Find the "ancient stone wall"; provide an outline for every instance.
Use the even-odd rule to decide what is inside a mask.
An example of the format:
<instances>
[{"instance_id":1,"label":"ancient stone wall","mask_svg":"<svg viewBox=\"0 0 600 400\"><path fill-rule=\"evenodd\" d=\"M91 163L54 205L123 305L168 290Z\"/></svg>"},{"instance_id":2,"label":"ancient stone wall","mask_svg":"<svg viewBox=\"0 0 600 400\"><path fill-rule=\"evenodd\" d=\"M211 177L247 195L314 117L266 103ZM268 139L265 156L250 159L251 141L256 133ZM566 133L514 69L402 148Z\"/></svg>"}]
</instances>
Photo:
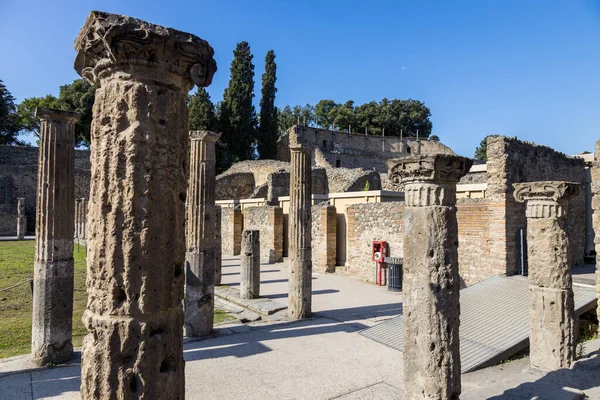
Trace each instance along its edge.
<instances>
[{"instance_id":1,"label":"ancient stone wall","mask_svg":"<svg viewBox=\"0 0 600 400\"><path fill-rule=\"evenodd\" d=\"M36 199L38 164L38 147L26 146L0 146L0 205L5 204L13 205L16 211L17 199L22 196L25 200L25 213L27 217L27 231L35 232ZM90 185L90 152L86 150L75 150L75 198L88 198ZM13 222L13 216L10 211L11 207L0 207L0 226L13 226L16 233L16 218ZM0 227L0 235L5 235L4 230Z\"/></svg>"},{"instance_id":2,"label":"ancient stone wall","mask_svg":"<svg viewBox=\"0 0 600 400\"><path fill-rule=\"evenodd\" d=\"M0 204L0 236L17 236L17 226L18 208L16 203L12 204Z\"/></svg>"},{"instance_id":3,"label":"ancient stone wall","mask_svg":"<svg viewBox=\"0 0 600 400\"><path fill-rule=\"evenodd\" d=\"M591 170L591 181L590 188L592 196L592 219L593 229L595 233L594 241L596 256L596 284L598 296L597 315L600 315L600 260L598 260L598 254L600 254L600 164L598 160L600 160L600 140L596 142L595 156L595 160L592 165ZM600 325L599 327L599 334L600 332Z\"/></svg>"},{"instance_id":4,"label":"ancient stone wall","mask_svg":"<svg viewBox=\"0 0 600 400\"><path fill-rule=\"evenodd\" d=\"M335 272L336 254L336 235L337 231L336 220L336 206L326 205L316 205L312 206L312 256L313 270L320 272Z\"/></svg>"},{"instance_id":5,"label":"ancient stone wall","mask_svg":"<svg viewBox=\"0 0 600 400\"><path fill-rule=\"evenodd\" d=\"M525 206L514 199L512 192L512 183L556 180L585 183L585 165L583 159L567 156L548 147L501 136L488 138L487 155L487 184L486 197L492 203L504 203L505 206L493 207L489 216L490 229L501 231L505 233L492 236L490 255L492 260L505 268L504 273L511 275L517 271L518 245L517 240L520 229L526 230ZM585 195L583 192L569 201L567 212L571 217L567 220L566 229L572 248L573 264L583 263L585 248Z\"/></svg>"},{"instance_id":6,"label":"ancient stone wall","mask_svg":"<svg viewBox=\"0 0 600 400\"><path fill-rule=\"evenodd\" d=\"M375 264L371 258L372 240L384 240L388 242L388 256L403 257L404 202L385 202L383 203L367 203L351 205L347 207L347 258L346 262L348 275L369 282L375 282Z\"/></svg>"},{"instance_id":7,"label":"ancient stone wall","mask_svg":"<svg viewBox=\"0 0 600 400\"><path fill-rule=\"evenodd\" d=\"M242 211L238 208L226 207L221 207L221 238L222 254L228 256L239 255L241 250L241 240L243 221Z\"/></svg>"},{"instance_id":8,"label":"ancient stone wall","mask_svg":"<svg viewBox=\"0 0 600 400\"><path fill-rule=\"evenodd\" d=\"M468 286L478 282L491 276L504 274L504 268L499 268L493 261L490 256L490 244L491 236L489 222L489 216L492 205L485 199L457 199L457 216L459 245L458 249L459 263L459 272L462 280L461 286Z\"/></svg>"},{"instance_id":9,"label":"ancient stone wall","mask_svg":"<svg viewBox=\"0 0 600 400\"><path fill-rule=\"evenodd\" d=\"M243 211L243 229L253 230L260 230L260 243L261 263L274 263L283 261L283 212L281 207L275 206L265 206L261 207L249 207Z\"/></svg>"},{"instance_id":10,"label":"ancient stone wall","mask_svg":"<svg viewBox=\"0 0 600 400\"><path fill-rule=\"evenodd\" d=\"M387 172L386 161L391 158L406 156L412 154L431 154L436 153L453 154L451 149L439 142L426 140L417 140L413 138L386 137L356 133L349 134L345 132L333 131L304 126L293 126L279 140L277 146L277 159L283 161L290 161L289 142L301 142L314 148L313 165L328 167L363 168L380 172Z\"/></svg>"}]
</instances>

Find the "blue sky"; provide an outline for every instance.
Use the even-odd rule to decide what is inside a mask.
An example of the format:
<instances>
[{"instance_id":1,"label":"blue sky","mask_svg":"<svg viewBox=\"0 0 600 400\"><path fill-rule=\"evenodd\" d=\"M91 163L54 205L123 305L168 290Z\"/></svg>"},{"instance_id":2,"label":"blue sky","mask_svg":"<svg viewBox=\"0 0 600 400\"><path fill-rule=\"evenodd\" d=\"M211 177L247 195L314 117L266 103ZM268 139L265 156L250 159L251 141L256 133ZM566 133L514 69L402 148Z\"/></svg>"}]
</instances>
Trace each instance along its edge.
<instances>
[{"instance_id":1,"label":"blue sky","mask_svg":"<svg viewBox=\"0 0 600 400\"><path fill-rule=\"evenodd\" d=\"M342 102L351 99L357 104L384 98L419 99L431 109L434 133L459 154L471 156L481 139L488 134L498 133L546 145L569 154L593 150L595 141L600 138L600 0L575 0L369 1L181 1L81 0L77 1L1 0L0 5L0 77L18 101L28 97L58 94L58 87L75 79L73 41L91 9L123 14L196 34L213 45L219 70L209 91L214 102L220 100L229 78L229 66L236 43L245 39L250 43L255 59L257 106L265 53L274 48L278 65L277 106L314 103L323 98Z\"/></svg>"}]
</instances>

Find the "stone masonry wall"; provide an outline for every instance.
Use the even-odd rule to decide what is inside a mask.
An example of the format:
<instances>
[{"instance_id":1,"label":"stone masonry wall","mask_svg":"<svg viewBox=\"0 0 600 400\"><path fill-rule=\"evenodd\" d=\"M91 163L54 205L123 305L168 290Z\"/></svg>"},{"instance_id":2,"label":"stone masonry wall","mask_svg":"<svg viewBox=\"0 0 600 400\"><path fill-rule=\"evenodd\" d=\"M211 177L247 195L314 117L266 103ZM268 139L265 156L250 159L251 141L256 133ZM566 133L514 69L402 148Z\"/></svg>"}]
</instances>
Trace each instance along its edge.
<instances>
[{"instance_id":1,"label":"stone masonry wall","mask_svg":"<svg viewBox=\"0 0 600 400\"><path fill-rule=\"evenodd\" d=\"M547 147L502 136L488 139L487 152L487 182L486 199L499 206L490 208L488 221L491 234L490 251L491 268L509 275L516 272L517 262L517 240L519 228L526 230L525 205L517 202L513 197L513 183L552 180L561 180L581 183L585 183L585 167L583 159L571 157ZM585 195L582 190L580 195L570 200L567 211L569 217L566 228L572 248L573 264L582 264L585 250Z\"/></svg>"},{"instance_id":2,"label":"stone masonry wall","mask_svg":"<svg viewBox=\"0 0 600 400\"><path fill-rule=\"evenodd\" d=\"M17 236L17 220L18 214L17 203L13 204L0 204L0 236Z\"/></svg>"},{"instance_id":3,"label":"stone masonry wall","mask_svg":"<svg viewBox=\"0 0 600 400\"><path fill-rule=\"evenodd\" d=\"M335 206L329 205L314 205L312 208L312 256L313 270L321 272L335 272L336 254L336 235L337 231L336 216L336 210Z\"/></svg>"},{"instance_id":4,"label":"stone masonry wall","mask_svg":"<svg viewBox=\"0 0 600 400\"><path fill-rule=\"evenodd\" d=\"M264 206L262 207L249 207L243 211L243 229L258 229L260 232L260 241L261 263L274 263L283 261L283 211L281 207L275 206Z\"/></svg>"},{"instance_id":5,"label":"stone masonry wall","mask_svg":"<svg viewBox=\"0 0 600 400\"><path fill-rule=\"evenodd\" d=\"M239 255L241 250L241 240L243 220L242 212L240 209L228 207L221 207L221 246L222 254L228 256Z\"/></svg>"},{"instance_id":6,"label":"stone masonry wall","mask_svg":"<svg viewBox=\"0 0 600 400\"><path fill-rule=\"evenodd\" d=\"M596 283L598 300L597 307L597 315L600 316L600 260L598 260L598 256L600 253L600 161L600 140L596 142L595 156L595 160L591 168L591 178L592 208L593 213L592 216L592 221L594 232L595 232L594 241L596 256ZM600 332L600 325L599 327L599 334Z\"/></svg>"},{"instance_id":7,"label":"stone masonry wall","mask_svg":"<svg viewBox=\"0 0 600 400\"><path fill-rule=\"evenodd\" d=\"M371 259L372 240L384 240L388 242L388 256L403 257L404 202L385 202L383 203L367 203L351 205L347 207L347 271L351 276L367 282L375 283L375 264Z\"/></svg>"},{"instance_id":8,"label":"stone masonry wall","mask_svg":"<svg viewBox=\"0 0 600 400\"><path fill-rule=\"evenodd\" d=\"M27 217L27 232L35 232L35 218L37 183L38 147L26 146L0 146L0 204L14 205L16 210L17 198L21 197L25 198L25 213ZM90 185L90 152L86 150L77 150L74 152L75 158L75 198L88 198ZM9 208L0 208L0 226L13 225L16 233L16 224Z\"/></svg>"}]
</instances>

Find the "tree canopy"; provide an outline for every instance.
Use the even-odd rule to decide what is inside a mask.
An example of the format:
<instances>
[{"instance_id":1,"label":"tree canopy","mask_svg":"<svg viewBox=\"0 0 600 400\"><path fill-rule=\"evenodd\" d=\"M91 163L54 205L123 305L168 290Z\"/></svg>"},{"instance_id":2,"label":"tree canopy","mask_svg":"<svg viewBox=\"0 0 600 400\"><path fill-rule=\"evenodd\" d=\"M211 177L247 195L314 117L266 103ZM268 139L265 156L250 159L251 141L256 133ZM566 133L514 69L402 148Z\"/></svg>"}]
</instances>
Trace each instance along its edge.
<instances>
[{"instance_id":1,"label":"tree canopy","mask_svg":"<svg viewBox=\"0 0 600 400\"><path fill-rule=\"evenodd\" d=\"M215 131L217 128L217 119L215 111L215 107L210 98L209 94L205 88L198 88L195 94L189 96L188 102L189 112L189 126L190 130L204 130Z\"/></svg>"},{"instance_id":2,"label":"tree canopy","mask_svg":"<svg viewBox=\"0 0 600 400\"><path fill-rule=\"evenodd\" d=\"M272 159L276 158L277 148L278 129L277 112L275 105L275 97L277 90L275 86L276 78L276 71L275 54L273 50L269 50L265 58L265 71L262 76L262 85L260 105L260 126L258 130L257 141L257 148L260 159Z\"/></svg>"},{"instance_id":3,"label":"tree canopy","mask_svg":"<svg viewBox=\"0 0 600 400\"><path fill-rule=\"evenodd\" d=\"M299 122L311 126L342 131L349 131L380 135L385 131L386 136L398 136L427 138L432 134L432 124L429 118L431 114L429 109L423 102L410 99L406 100L394 99L390 100L385 98L378 102L374 101L357 106L352 100L342 103L336 103L332 100L320 100L314 107L308 104L304 106L285 106L279 114L278 126L280 134Z\"/></svg>"},{"instance_id":4,"label":"tree canopy","mask_svg":"<svg viewBox=\"0 0 600 400\"><path fill-rule=\"evenodd\" d=\"M0 145L15 145L24 144L18 138L19 132L21 129L17 112L17 107L15 104L15 99L0 79Z\"/></svg>"},{"instance_id":5,"label":"tree canopy","mask_svg":"<svg viewBox=\"0 0 600 400\"><path fill-rule=\"evenodd\" d=\"M224 146L217 155L226 159L228 164L239 161L252 159L254 155L254 141L257 122L256 113L252 100L254 96L254 65L252 61L253 57L248 42L239 42L233 52L234 56L230 69L230 81L224 92L223 99L220 106L219 124L219 131L221 135L221 141ZM222 154L225 149L230 154Z\"/></svg>"},{"instance_id":6,"label":"tree canopy","mask_svg":"<svg viewBox=\"0 0 600 400\"><path fill-rule=\"evenodd\" d=\"M95 96L95 88L82 79L77 79L70 83L59 87L59 98L49 94L44 97L37 97L27 98L18 105L19 122L22 130L34 133L37 137L39 135L40 121L35 116L35 109L39 107L59 109L59 110L76 112L80 115L80 119L75 128L75 145L89 145L91 141L90 135L91 130L92 112Z\"/></svg>"}]
</instances>

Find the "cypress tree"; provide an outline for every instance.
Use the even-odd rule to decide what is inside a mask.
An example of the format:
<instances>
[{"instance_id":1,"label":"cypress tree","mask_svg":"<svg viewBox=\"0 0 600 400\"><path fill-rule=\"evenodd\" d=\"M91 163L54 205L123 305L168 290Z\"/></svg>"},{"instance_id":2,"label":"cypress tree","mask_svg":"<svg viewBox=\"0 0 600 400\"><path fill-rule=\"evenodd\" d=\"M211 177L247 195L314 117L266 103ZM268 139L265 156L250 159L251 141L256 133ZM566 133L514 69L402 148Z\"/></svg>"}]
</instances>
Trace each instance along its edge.
<instances>
[{"instance_id":1,"label":"cypress tree","mask_svg":"<svg viewBox=\"0 0 600 400\"><path fill-rule=\"evenodd\" d=\"M254 138L256 127L256 112L252 102L254 95L254 66L252 62L253 57L248 42L243 41L237 44L230 70L231 75L229 83L224 93L220 111L219 126L223 147L229 154L217 154L227 160L229 164L239 161L252 159L254 154Z\"/></svg>"},{"instance_id":2,"label":"cypress tree","mask_svg":"<svg viewBox=\"0 0 600 400\"><path fill-rule=\"evenodd\" d=\"M189 96L189 124L190 130L208 130L213 131L217 129L217 122L214 105L211 101L209 93L207 92L205 88L199 88L193 95Z\"/></svg>"},{"instance_id":3,"label":"cypress tree","mask_svg":"<svg viewBox=\"0 0 600 400\"><path fill-rule=\"evenodd\" d=\"M277 90L275 86L276 78L276 71L275 54L273 50L269 50L265 58L265 71L262 76L262 85L260 107L260 127L257 139L257 149L261 159L275 159L277 151L278 126L277 121L277 110L274 103Z\"/></svg>"}]
</instances>

